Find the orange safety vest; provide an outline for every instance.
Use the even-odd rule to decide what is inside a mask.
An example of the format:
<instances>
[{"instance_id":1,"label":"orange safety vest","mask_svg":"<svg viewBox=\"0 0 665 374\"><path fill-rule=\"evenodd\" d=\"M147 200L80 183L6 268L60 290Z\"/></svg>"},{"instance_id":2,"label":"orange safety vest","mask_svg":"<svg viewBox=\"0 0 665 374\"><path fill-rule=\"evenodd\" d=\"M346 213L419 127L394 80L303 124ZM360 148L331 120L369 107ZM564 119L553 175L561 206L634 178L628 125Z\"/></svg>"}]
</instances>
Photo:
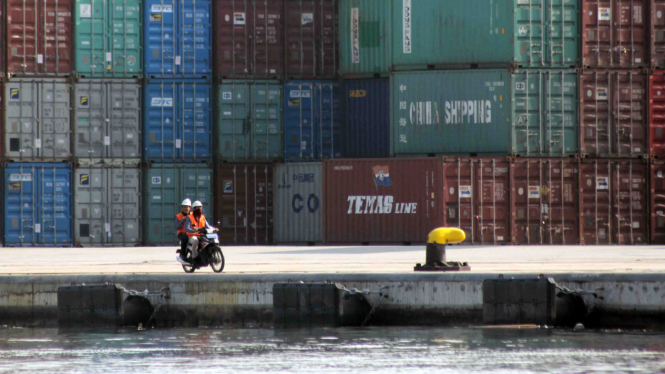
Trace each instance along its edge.
<instances>
[{"instance_id":1,"label":"orange safety vest","mask_svg":"<svg viewBox=\"0 0 665 374\"><path fill-rule=\"evenodd\" d=\"M176 214L176 219L180 222L185 216L181 211L177 216ZM177 234L184 233L185 233L185 230L184 225L183 223L183 227L177 230Z\"/></svg>"},{"instance_id":2,"label":"orange safety vest","mask_svg":"<svg viewBox=\"0 0 665 374\"><path fill-rule=\"evenodd\" d=\"M206 227L206 223L205 216L201 215L200 219L197 221L193 214L193 213L189 215L190 224L192 229L195 230ZM201 236L201 234L195 233L191 233L187 232L188 237Z\"/></svg>"}]
</instances>

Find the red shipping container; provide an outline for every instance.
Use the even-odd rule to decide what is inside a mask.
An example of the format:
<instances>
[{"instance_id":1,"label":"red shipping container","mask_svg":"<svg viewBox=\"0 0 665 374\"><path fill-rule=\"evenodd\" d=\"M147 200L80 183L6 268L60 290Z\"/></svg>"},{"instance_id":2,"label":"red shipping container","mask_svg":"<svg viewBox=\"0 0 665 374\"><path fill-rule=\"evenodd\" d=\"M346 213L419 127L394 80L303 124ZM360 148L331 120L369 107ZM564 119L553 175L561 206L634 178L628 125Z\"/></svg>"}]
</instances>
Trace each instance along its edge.
<instances>
[{"instance_id":1,"label":"red shipping container","mask_svg":"<svg viewBox=\"0 0 665 374\"><path fill-rule=\"evenodd\" d=\"M7 50L7 69L8 77L17 76L21 77L34 76L69 76L72 71L72 33L71 0L7 0L6 46Z\"/></svg>"},{"instance_id":2,"label":"red shipping container","mask_svg":"<svg viewBox=\"0 0 665 374\"><path fill-rule=\"evenodd\" d=\"M425 242L430 231L444 224L442 208L443 204L442 160L438 158L426 159L354 159L324 160L323 165L324 174L323 193L323 213L324 243L402 243Z\"/></svg>"},{"instance_id":3,"label":"red shipping container","mask_svg":"<svg viewBox=\"0 0 665 374\"><path fill-rule=\"evenodd\" d=\"M215 183L217 187L217 192L214 196L214 218L219 221L220 237L220 243L226 245L264 245L273 243L273 164L263 163L261 164L218 164L215 170Z\"/></svg>"},{"instance_id":4,"label":"red shipping container","mask_svg":"<svg viewBox=\"0 0 665 374\"><path fill-rule=\"evenodd\" d=\"M458 227L465 231L467 239L464 243L497 244L510 243L511 239L510 231L511 223L509 199L510 185L510 162L504 158L460 158L456 159L444 159L444 189L445 227Z\"/></svg>"},{"instance_id":5,"label":"red shipping container","mask_svg":"<svg viewBox=\"0 0 665 374\"><path fill-rule=\"evenodd\" d=\"M554 159L536 158L534 159L515 159L511 164L511 197L512 233L512 244L579 244L579 162L565 159Z\"/></svg>"},{"instance_id":6,"label":"red shipping container","mask_svg":"<svg viewBox=\"0 0 665 374\"><path fill-rule=\"evenodd\" d=\"M581 244L645 244L649 242L648 219L648 168L644 160L582 160L580 167L580 229L582 233Z\"/></svg>"},{"instance_id":7,"label":"red shipping container","mask_svg":"<svg viewBox=\"0 0 665 374\"><path fill-rule=\"evenodd\" d=\"M647 134L647 78L645 74L634 70L597 70L580 73L580 116L581 120L580 137L580 151L582 155L596 157L639 157L644 156L648 153Z\"/></svg>"},{"instance_id":8,"label":"red shipping container","mask_svg":"<svg viewBox=\"0 0 665 374\"><path fill-rule=\"evenodd\" d=\"M654 73L656 74L649 77L649 129L650 155L654 158L661 158L665 157L665 75L665 71L658 71Z\"/></svg>"},{"instance_id":9,"label":"red shipping container","mask_svg":"<svg viewBox=\"0 0 665 374\"><path fill-rule=\"evenodd\" d=\"M650 242L653 244L665 244L665 163L661 162L653 162L650 167L650 175L651 179L650 184L650 193L651 207L650 212L651 216L650 229L651 238Z\"/></svg>"},{"instance_id":10,"label":"red shipping container","mask_svg":"<svg viewBox=\"0 0 665 374\"><path fill-rule=\"evenodd\" d=\"M215 0L213 4L214 18L214 32L213 43L214 65L218 79L234 78L271 79L282 79L284 72L284 55L283 22L284 0Z\"/></svg>"},{"instance_id":11,"label":"red shipping container","mask_svg":"<svg viewBox=\"0 0 665 374\"><path fill-rule=\"evenodd\" d=\"M647 18L648 11L646 0L582 0L582 66L586 68L635 68L646 67L648 63L647 56L648 51L647 40L648 34L647 27L648 23Z\"/></svg>"},{"instance_id":12,"label":"red shipping container","mask_svg":"<svg viewBox=\"0 0 665 374\"><path fill-rule=\"evenodd\" d=\"M650 25L650 45L651 69L665 69L665 0L651 0L650 9L651 20Z\"/></svg>"},{"instance_id":13,"label":"red shipping container","mask_svg":"<svg viewBox=\"0 0 665 374\"><path fill-rule=\"evenodd\" d=\"M286 0L285 7L285 17L286 71L287 79L335 79L338 67L338 0Z\"/></svg>"}]
</instances>

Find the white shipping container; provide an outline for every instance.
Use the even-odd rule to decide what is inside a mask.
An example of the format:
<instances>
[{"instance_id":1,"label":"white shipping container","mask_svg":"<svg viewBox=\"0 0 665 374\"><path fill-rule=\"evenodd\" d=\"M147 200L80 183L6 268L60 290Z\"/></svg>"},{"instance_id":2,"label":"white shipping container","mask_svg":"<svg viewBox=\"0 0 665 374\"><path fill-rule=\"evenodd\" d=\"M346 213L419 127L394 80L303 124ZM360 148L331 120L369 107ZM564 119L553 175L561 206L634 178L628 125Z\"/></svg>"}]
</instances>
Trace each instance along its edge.
<instances>
[{"instance_id":1,"label":"white shipping container","mask_svg":"<svg viewBox=\"0 0 665 374\"><path fill-rule=\"evenodd\" d=\"M313 243L322 241L322 216L321 212L322 202L322 163L299 163L278 165L275 169L274 180L275 186L275 239L275 243Z\"/></svg>"}]
</instances>

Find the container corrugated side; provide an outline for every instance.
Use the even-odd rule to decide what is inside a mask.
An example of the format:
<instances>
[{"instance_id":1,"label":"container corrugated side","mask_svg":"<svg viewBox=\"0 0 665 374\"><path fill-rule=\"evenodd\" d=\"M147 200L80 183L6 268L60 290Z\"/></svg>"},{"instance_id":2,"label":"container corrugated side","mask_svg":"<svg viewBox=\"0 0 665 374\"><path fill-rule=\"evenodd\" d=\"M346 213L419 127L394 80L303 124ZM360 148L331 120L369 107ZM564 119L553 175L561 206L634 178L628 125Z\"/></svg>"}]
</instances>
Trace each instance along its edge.
<instances>
[{"instance_id":1,"label":"container corrugated side","mask_svg":"<svg viewBox=\"0 0 665 374\"><path fill-rule=\"evenodd\" d=\"M316 243L322 241L322 191L323 175L321 163L300 163L296 164L284 164L275 166L275 184L274 219L275 243Z\"/></svg>"},{"instance_id":2,"label":"container corrugated side","mask_svg":"<svg viewBox=\"0 0 665 374\"><path fill-rule=\"evenodd\" d=\"M340 139L341 147L340 147L342 158L386 158L390 156L390 87L388 79L360 79L358 80L345 80L341 82L342 109L344 118Z\"/></svg>"},{"instance_id":3,"label":"container corrugated side","mask_svg":"<svg viewBox=\"0 0 665 374\"><path fill-rule=\"evenodd\" d=\"M71 165L63 163L6 163L4 172L4 245L12 247L60 247L72 245L72 192L71 188L72 172Z\"/></svg>"},{"instance_id":4,"label":"container corrugated side","mask_svg":"<svg viewBox=\"0 0 665 374\"><path fill-rule=\"evenodd\" d=\"M581 19L581 34L582 66L586 68L644 68L649 66L648 25L648 0L633 0L629 1L613 0L582 0Z\"/></svg>"},{"instance_id":5,"label":"container corrugated side","mask_svg":"<svg viewBox=\"0 0 665 374\"><path fill-rule=\"evenodd\" d=\"M652 162L650 166L650 240L650 244L665 244L665 163L661 161L657 162Z\"/></svg>"},{"instance_id":6,"label":"container corrugated side","mask_svg":"<svg viewBox=\"0 0 665 374\"><path fill-rule=\"evenodd\" d=\"M511 239L510 188L510 161L506 158L444 158L443 163L443 186L439 188L435 192L443 195L444 219L444 226L460 228L466 233L466 244L503 244L510 243Z\"/></svg>"},{"instance_id":7,"label":"container corrugated side","mask_svg":"<svg viewBox=\"0 0 665 374\"><path fill-rule=\"evenodd\" d=\"M210 0L144 0L144 46L145 76L152 78L186 78L209 79L212 75L212 4Z\"/></svg>"},{"instance_id":8,"label":"container corrugated side","mask_svg":"<svg viewBox=\"0 0 665 374\"><path fill-rule=\"evenodd\" d=\"M512 232L512 244L528 244L532 245L555 244L576 244L580 242L579 212L579 161L560 158L517 158L511 161L511 179L510 192Z\"/></svg>"},{"instance_id":9,"label":"container corrugated side","mask_svg":"<svg viewBox=\"0 0 665 374\"><path fill-rule=\"evenodd\" d=\"M652 158L665 158L665 71L655 71L653 75L649 76L649 90L648 94L649 102L649 115L648 119L649 135L649 153Z\"/></svg>"},{"instance_id":10,"label":"container corrugated side","mask_svg":"<svg viewBox=\"0 0 665 374\"><path fill-rule=\"evenodd\" d=\"M511 133L511 75L508 70L464 70L462 71L416 72L399 72L391 75L391 155L412 157L437 154L456 155L505 155L510 151Z\"/></svg>"},{"instance_id":11,"label":"container corrugated side","mask_svg":"<svg viewBox=\"0 0 665 374\"><path fill-rule=\"evenodd\" d=\"M215 184L218 188L215 198L215 214L220 232L220 243L228 245L263 245L272 244L274 240L274 224L273 220L274 208L274 165L267 163L217 163L215 170Z\"/></svg>"},{"instance_id":12,"label":"container corrugated side","mask_svg":"<svg viewBox=\"0 0 665 374\"><path fill-rule=\"evenodd\" d=\"M186 198L195 201L202 201L204 214L213 226L215 221L213 215L213 171L210 166L199 164L169 164L150 164L143 171L143 183L142 187L144 211L141 217L144 225L143 237L147 245L177 245L179 241L176 236L175 217L181 210L181 202Z\"/></svg>"},{"instance_id":13,"label":"container corrugated side","mask_svg":"<svg viewBox=\"0 0 665 374\"><path fill-rule=\"evenodd\" d=\"M143 39L142 24L143 0L124 0L120 2L111 1L79 0L74 4L74 17L75 21L74 36L75 71L79 77L140 78L143 73Z\"/></svg>"},{"instance_id":14,"label":"container corrugated side","mask_svg":"<svg viewBox=\"0 0 665 374\"><path fill-rule=\"evenodd\" d=\"M117 165L99 164L80 165L74 169L74 189L75 193L74 214L74 241L77 245L86 246L136 246L141 244L141 187L140 169L137 164L129 165L118 163Z\"/></svg>"},{"instance_id":15,"label":"container corrugated side","mask_svg":"<svg viewBox=\"0 0 665 374\"><path fill-rule=\"evenodd\" d=\"M343 117L341 107L340 88L338 83L334 81L309 81L297 80L284 83L284 158L285 162L300 161L309 161L340 157L340 135Z\"/></svg>"},{"instance_id":16,"label":"container corrugated side","mask_svg":"<svg viewBox=\"0 0 665 374\"><path fill-rule=\"evenodd\" d=\"M649 243L648 214L649 205L648 196L649 167L644 160L604 159L602 160L582 160L580 168L580 231L582 235L581 244L645 244Z\"/></svg>"},{"instance_id":17,"label":"container corrugated side","mask_svg":"<svg viewBox=\"0 0 665 374\"><path fill-rule=\"evenodd\" d=\"M392 26L392 7L390 1L382 0L341 0L339 12L339 27L340 75L344 77L373 77L377 75L387 76L391 62L392 48L391 40Z\"/></svg>"},{"instance_id":18,"label":"container corrugated side","mask_svg":"<svg viewBox=\"0 0 665 374\"><path fill-rule=\"evenodd\" d=\"M420 243L426 241L427 236L432 229L444 226L443 199L442 161L438 158L427 159L354 159L324 160L323 209L324 243Z\"/></svg>"},{"instance_id":19,"label":"container corrugated side","mask_svg":"<svg viewBox=\"0 0 665 374\"><path fill-rule=\"evenodd\" d=\"M74 156L79 159L139 159L141 155L141 85L137 80L127 79L80 79L74 86L74 135Z\"/></svg>"},{"instance_id":20,"label":"container corrugated side","mask_svg":"<svg viewBox=\"0 0 665 374\"><path fill-rule=\"evenodd\" d=\"M651 16L649 41L650 43L649 53L650 57L650 67L652 70L665 69L665 17L661 16L665 13L665 0L650 0L649 12Z\"/></svg>"},{"instance_id":21,"label":"container corrugated side","mask_svg":"<svg viewBox=\"0 0 665 374\"><path fill-rule=\"evenodd\" d=\"M64 78L17 78L5 83L4 118L4 141L5 159L13 161L47 162L68 161L71 156L70 92L71 86Z\"/></svg>"},{"instance_id":22,"label":"container corrugated side","mask_svg":"<svg viewBox=\"0 0 665 374\"><path fill-rule=\"evenodd\" d=\"M255 160L267 161L282 160L284 156L282 98L283 87L278 81L239 80L221 81L217 88L216 117L217 145L216 158L236 162Z\"/></svg>"},{"instance_id":23,"label":"container corrugated side","mask_svg":"<svg viewBox=\"0 0 665 374\"><path fill-rule=\"evenodd\" d=\"M291 79L332 79L336 78L339 65L338 38L338 18L339 0L306 0L300 1L286 0L285 5L284 32L286 53L285 60L286 78Z\"/></svg>"},{"instance_id":24,"label":"container corrugated side","mask_svg":"<svg viewBox=\"0 0 665 374\"><path fill-rule=\"evenodd\" d=\"M263 1L259 0L218 0L213 2L213 48L215 75L216 79L283 79L284 73L284 0Z\"/></svg>"},{"instance_id":25,"label":"container corrugated side","mask_svg":"<svg viewBox=\"0 0 665 374\"><path fill-rule=\"evenodd\" d=\"M72 72L72 16L71 11L73 0L53 0L35 1L9 0L6 4L6 18L3 18L3 25L6 19L6 53L8 77L40 77L69 76ZM4 2L1 7L5 6Z\"/></svg>"},{"instance_id":26,"label":"container corrugated side","mask_svg":"<svg viewBox=\"0 0 665 374\"><path fill-rule=\"evenodd\" d=\"M631 70L586 70L580 76L580 152L583 156L600 157L644 157L648 152L647 138L648 134L646 113L648 104L647 93L648 80L645 74L639 71Z\"/></svg>"},{"instance_id":27,"label":"container corrugated side","mask_svg":"<svg viewBox=\"0 0 665 374\"><path fill-rule=\"evenodd\" d=\"M207 80L150 80L144 84L143 125L144 160L151 162L207 162L212 160L212 86Z\"/></svg>"}]
</instances>

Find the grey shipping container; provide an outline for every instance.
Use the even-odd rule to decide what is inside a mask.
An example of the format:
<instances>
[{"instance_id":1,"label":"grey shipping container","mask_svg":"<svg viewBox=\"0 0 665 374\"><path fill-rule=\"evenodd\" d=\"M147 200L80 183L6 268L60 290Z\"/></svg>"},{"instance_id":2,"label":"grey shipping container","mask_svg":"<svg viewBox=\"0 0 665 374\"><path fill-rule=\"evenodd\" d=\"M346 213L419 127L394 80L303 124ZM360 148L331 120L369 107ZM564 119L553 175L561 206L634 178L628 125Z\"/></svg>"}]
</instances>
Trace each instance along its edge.
<instances>
[{"instance_id":1,"label":"grey shipping container","mask_svg":"<svg viewBox=\"0 0 665 374\"><path fill-rule=\"evenodd\" d=\"M75 196L75 215L74 240L75 244L85 246L135 246L141 243L140 227L141 211L140 171L138 164L126 165L120 162L114 165L102 164L83 164L75 168L74 176Z\"/></svg>"},{"instance_id":2,"label":"grey shipping container","mask_svg":"<svg viewBox=\"0 0 665 374\"><path fill-rule=\"evenodd\" d=\"M70 86L65 79L56 79L18 78L6 83L5 88L4 146L6 159L13 161L65 161L71 157L70 136L71 129L70 122Z\"/></svg>"},{"instance_id":3,"label":"grey shipping container","mask_svg":"<svg viewBox=\"0 0 665 374\"><path fill-rule=\"evenodd\" d=\"M511 154L526 157L559 157L577 154L579 150L578 77L574 70L467 70L461 71L418 72L395 73L391 77L391 154L398 156L419 156L440 154L482 156Z\"/></svg>"},{"instance_id":4,"label":"grey shipping container","mask_svg":"<svg viewBox=\"0 0 665 374\"><path fill-rule=\"evenodd\" d=\"M275 219L274 226L276 243L313 243L322 241L322 216L321 212L322 204L322 163L299 163L297 164L285 164L276 166L274 178L276 185L274 206L275 212Z\"/></svg>"},{"instance_id":5,"label":"grey shipping container","mask_svg":"<svg viewBox=\"0 0 665 374\"><path fill-rule=\"evenodd\" d=\"M136 80L128 79L83 79L74 85L74 153L75 157L95 159L140 158L140 117L141 86Z\"/></svg>"}]
</instances>

